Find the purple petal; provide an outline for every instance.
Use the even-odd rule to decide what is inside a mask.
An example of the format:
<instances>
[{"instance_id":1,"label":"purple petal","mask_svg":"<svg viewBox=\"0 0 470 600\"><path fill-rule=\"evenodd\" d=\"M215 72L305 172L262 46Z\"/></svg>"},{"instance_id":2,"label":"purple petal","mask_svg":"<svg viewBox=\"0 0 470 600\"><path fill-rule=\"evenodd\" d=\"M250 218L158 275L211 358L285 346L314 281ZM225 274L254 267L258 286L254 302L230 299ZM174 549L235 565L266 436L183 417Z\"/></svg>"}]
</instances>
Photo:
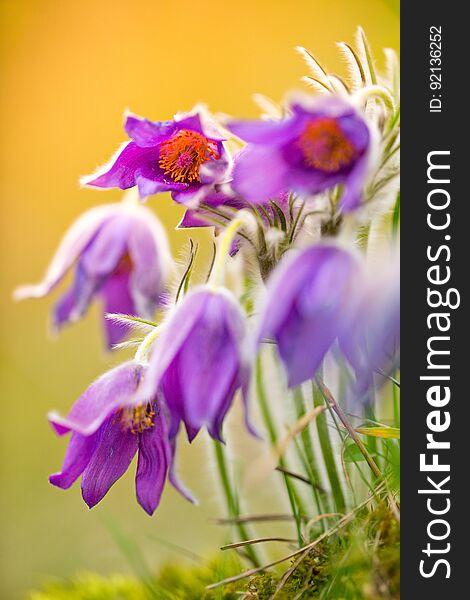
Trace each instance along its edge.
<instances>
[{"instance_id":1,"label":"purple petal","mask_svg":"<svg viewBox=\"0 0 470 600\"><path fill-rule=\"evenodd\" d=\"M99 437L98 433L88 436L84 436L74 432L71 437L67 449L61 471L50 476L48 481L53 485L65 489L69 488L82 473L87 466L95 450L97 441Z\"/></svg>"},{"instance_id":2,"label":"purple petal","mask_svg":"<svg viewBox=\"0 0 470 600\"><path fill-rule=\"evenodd\" d=\"M89 277L85 272L80 262L76 266L74 282L71 287L60 299L54 308L53 316L54 320L54 327L58 329L67 322L75 321L86 313L88 307L100 285L102 280L98 278Z\"/></svg>"},{"instance_id":3,"label":"purple petal","mask_svg":"<svg viewBox=\"0 0 470 600\"><path fill-rule=\"evenodd\" d=\"M171 256L165 231L160 223L150 211L141 207L143 211L142 217L134 220L128 240L128 248L133 268L131 279L131 291L137 308L138 314L146 318L152 318L164 288L168 270L168 266L171 262Z\"/></svg>"},{"instance_id":4,"label":"purple petal","mask_svg":"<svg viewBox=\"0 0 470 600\"><path fill-rule=\"evenodd\" d=\"M125 473L137 451L139 443L139 436L128 431L122 431L120 424L114 420L113 415L101 426L100 435L95 452L83 473L81 482L83 499L90 508L96 505L106 494L112 485Z\"/></svg>"},{"instance_id":5,"label":"purple petal","mask_svg":"<svg viewBox=\"0 0 470 600\"><path fill-rule=\"evenodd\" d=\"M118 216L109 220L97 233L97 234L82 254L80 261L82 268L89 277L102 278L112 273L117 267L119 262L126 253L131 221L125 217Z\"/></svg>"},{"instance_id":6,"label":"purple petal","mask_svg":"<svg viewBox=\"0 0 470 600\"><path fill-rule=\"evenodd\" d=\"M115 273L107 279L101 288L100 293L103 299L103 323L105 330L107 345L110 348L119 343L127 334L129 330L126 326L121 323L106 318L106 313L134 315L138 314L132 297L130 291L130 282L129 273L125 271L120 271Z\"/></svg>"},{"instance_id":7,"label":"purple petal","mask_svg":"<svg viewBox=\"0 0 470 600\"><path fill-rule=\"evenodd\" d=\"M222 423L231 404L235 393L249 375L249 370L244 366L241 347L245 336L245 325L243 313L235 301L229 294L209 291L203 288L187 297L181 307L167 325L167 335L172 336L178 335L183 320L183 312L192 308L196 300L203 300L203 309L198 311L197 319L182 341L168 366L163 372L161 380L162 391L173 419L170 436L174 436L181 421L185 424L189 440L193 439L202 426L206 426L213 437L220 440ZM158 361L164 350L159 353L157 349L152 360Z\"/></svg>"},{"instance_id":8,"label":"purple petal","mask_svg":"<svg viewBox=\"0 0 470 600\"><path fill-rule=\"evenodd\" d=\"M187 295L184 302L176 306L165 323L160 334L155 343L150 359L149 367L138 397L143 401L153 399L157 394L161 378L167 370L204 309L206 295L200 290L196 290Z\"/></svg>"},{"instance_id":9,"label":"purple petal","mask_svg":"<svg viewBox=\"0 0 470 600\"><path fill-rule=\"evenodd\" d=\"M373 374L376 369L387 371L395 366L399 350L400 320L400 303L399 264L396 256L392 256L392 261L388 258L383 262L379 262L374 271L368 274L367 285L350 310L339 337L340 348L346 358L356 372L357 387L363 394L372 382Z\"/></svg>"},{"instance_id":10,"label":"purple petal","mask_svg":"<svg viewBox=\"0 0 470 600\"><path fill-rule=\"evenodd\" d=\"M225 141L226 137L221 132L217 122L204 111L203 110L201 119L201 113L196 112L196 113L184 115L180 114L175 117L175 123L179 129L186 129L195 131L203 135L210 140L217 142Z\"/></svg>"},{"instance_id":11,"label":"purple petal","mask_svg":"<svg viewBox=\"0 0 470 600\"><path fill-rule=\"evenodd\" d=\"M77 259L88 244L92 238L107 219L116 209L116 205L108 205L97 207L88 211L75 221L62 240L58 248L42 282L36 285L24 286L15 291L15 299L21 299L29 297L42 297L49 293L63 278L68 270Z\"/></svg>"},{"instance_id":12,"label":"purple petal","mask_svg":"<svg viewBox=\"0 0 470 600\"><path fill-rule=\"evenodd\" d=\"M310 271L315 266L307 259L303 259L303 254L299 254L295 250L284 256L284 258L272 275L268 283L267 296L263 311L262 324L260 330L260 341L264 338L269 338L273 336L280 324L286 319L294 302L300 287ZM285 285L287 280L290 285Z\"/></svg>"},{"instance_id":13,"label":"purple petal","mask_svg":"<svg viewBox=\"0 0 470 600\"><path fill-rule=\"evenodd\" d=\"M350 212L359 207L362 202L364 185L368 174L368 162L366 156L364 156L358 161L348 176L345 182L345 188L340 201L340 207L345 212Z\"/></svg>"},{"instance_id":14,"label":"purple petal","mask_svg":"<svg viewBox=\"0 0 470 600\"><path fill-rule=\"evenodd\" d=\"M223 423L228 412L231 406L236 392L239 386L239 374L236 373L218 405L216 405L216 410L212 418L207 420L207 428L209 433L212 438L224 444L226 444L222 434Z\"/></svg>"},{"instance_id":15,"label":"purple petal","mask_svg":"<svg viewBox=\"0 0 470 600\"><path fill-rule=\"evenodd\" d=\"M138 463L136 477L136 488L137 498L139 503L149 515L152 515L159 503L164 486L168 470L172 457L171 450L167 436L166 427L162 424L163 418L159 414L154 421L154 426L146 430L140 434Z\"/></svg>"},{"instance_id":16,"label":"purple petal","mask_svg":"<svg viewBox=\"0 0 470 600\"><path fill-rule=\"evenodd\" d=\"M289 167L279 150L275 147L261 146L248 146L235 157L232 184L234 190L249 201L255 203L262 203L276 197L286 189L286 179Z\"/></svg>"},{"instance_id":17,"label":"purple petal","mask_svg":"<svg viewBox=\"0 0 470 600\"><path fill-rule=\"evenodd\" d=\"M202 210L200 211L187 209L184 214L182 219L178 224L177 228L188 228L207 227L215 225L209 219L205 221L203 214L204 214Z\"/></svg>"},{"instance_id":18,"label":"purple petal","mask_svg":"<svg viewBox=\"0 0 470 600\"><path fill-rule=\"evenodd\" d=\"M230 164L229 158L221 142L218 142L217 147L219 156L218 160L212 159L202 164L199 169L200 181L203 185L208 184L213 184L222 183L228 179L228 171Z\"/></svg>"},{"instance_id":19,"label":"purple petal","mask_svg":"<svg viewBox=\"0 0 470 600\"><path fill-rule=\"evenodd\" d=\"M302 119L295 119L292 118L281 121L246 121L233 121L228 125L228 129L238 137L249 143L260 145L279 146L285 144L299 134L304 122Z\"/></svg>"},{"instance_id":20,"label":"purple petal","mask_svg":"<svg viewBox=\"0 0 470 600\"><path fill-rule=\"evenodd\" d=\"M86 436L90 435L96 431L110 414L122 405L127 405L135 393L141 379L144 367L133 361L129 361L118 366L101 376L93 383L89 387L73 406L67 417L61 417L55 414L51 414L49 420L54 429L60 436L71 430Z\"/></svg>"},{"instance_id":21,"label":"purple petal","mask_svg":"<svg viewBox=\"0 0 470 600\"><path fill-rule=\"evenodd\" d=\"M262 439L262 437L259 433L256 428L253 424L250 416L249 405L249 397L250 375L250 369L246 368L244 372L242 372L241 379L242 379L241 394L243 405L245 426L249 433L258 439Z\"/></svg>"},{"instance_id":22,"label":"purple petal","mask_svg":"<svg viewBox=\"0 0 470 600\"><path fill-rule=\"evenodd\" d=\"M160 174L156 172L157 170L155 166L149 174L148 169L142 169L136 172L135 182L138 187L140 199L143 199L147 197L158 193L172 191L179 191L187 189L189 184L177 182L173 182L164 178L163 172ZM147 173L147 176L146 176L142 173ZM160 180L156 178L160 176Z\"/></svg>"},{"instance_id":23,"label":"purple petal","mask_svg":"<svg viewBox=\"0 0 470 600\"><path fill-rule=\"evenodd\" d=\"M117 187L121 189L127 189L136 185L136 172L146 166L151 171L154 167L158 167L159 147L142 148L134 142L129 142L119 149L116 154L112 157L111 162L102 169L98 175L92 175L91 178L84 178L83 183L90 186L108 188Z\"/></svg>"},{"instance_id":24,"label":"purple petal","mask_svg":"<svg viewBox=\"0 0 470 600\"><path fill-rule=\"evenodd\" d=\"M115 270L126 251L129 223L126 219L116 216L109 219L99 228L94 237L83 251L76 268L74 282L71 288L59 301L54 310L54 324L57 329L65 323L76 320L85 314L95 294L106 281L106 277ZM115 312L124 312L125 305L121 311L116 307Z\"/></svg>"},{"instance_id":25,"label":"purple petal","mask_svg":"<svg viewBox=\"0 0 470 600\"><path fill-rule=\"evenodd\" d=\"M169 431L169 439L175 438L179 430L181 422L184 418L184 414L183 395L181 389L178 364L177 360L173 360L169 365L163 375L159 384L162 394L169 409L170 416L169 417L170 422ZM191 442L197 434L199 430L191 430L186 428L189 441Z\"/></svg>"},{"instance_id":26,"label":"purple petal","mask_svg":"<svg viewBox=\"0 0 470 600\"><path fill-rule=\"evenodd\" d=\"M54 329L60 329L62 326L70 321L74 312L76 315L76 294L75 285L72 285L60 298L53 308L53 321Z\"/></svg>"},{"instance_id":27,"label":"purple petal","mask_svg":"<svg viewBox=\"0 0 470 600\"><path fill-rule=\"evenodd\" d=\"M169 471L168 478L173 487L186 499L193 504L197 503L191 494L180 482L176 473L175 461L176 445L176 439L173 438L170 442L171 456L171 462Z\"/></svg>"},{"instance_id":28,"label":"purple petal","mask_svg":"<svg viewBox=\"0 0 470 600\"><path fill-rule=\"evenodd\" d=\"M341 331L348 309L348 302L354 302L353 289L361 289L362 283L358 266L350 254L334 246L313 246L283 262L268 287L268 295L262 322L261 337L272 337L278 342L279 352L288 372L289 387L293 387L313 377L326 353Z\"/></svg>"},{"instance_id":29,"label":"purple petal","mask_svg":"<svg viewBox=\"0 0 470 600\"><path fill-rule=\"evenodd\" d=\"M292 388L310 379L314 376L337 334L334 324L335 315L319 312L317 317L306 321L293 311L277 333L276 337L278 342L279 352L288 372L288 385Z\"/></svg>"},{"instance_id":30,"label":"purple petal","mask_svg":"<svg viewBox=\"0 0 470 600\"><path fill-rule=\"evenodd\" d=\"M353 145L359 154L363 154L367 149L370 143L370 132L364 120L355 114L348 114L350 115L345 115L338 118L338 124L340 128L346 136L347 138Z\"/></svg>"},{"instance_id":31,"label":"purple petal","mask_svg":"<svg viewBox=\"0 0 470 600\"><path fill-rule=\"evenodd\" d=\"M155 146L169 137L177 131L177 127L173 121L169 121L153 122L147 119L139 117L135 115L129 114L126 119L125 124L125 130L128 136L140 147L150 147Z\"/></svg>"},{"instance_id":32,"label":"purple petal","mask_svg":"<svg viewBox=\"0 0 470 600\"><path fill-rule=\"evenodd\" d=\"M184 373L182 380L182 390L184 402L185 421L196 429L212 423L228 398L229 406L233 398L233 391L230 395L232 383L236 377L240 363L239 350L237 342L232 336L226 322L230 317L221 296L214 294L212 297L208 296L205 309L181 349L179 356L179 363L180 373Z\"/></svg>"},{"instance_id":33,"label":"purple petal","mask_svg":"<svg viewBox=\"0 0 470 600\"><path fill-rule=\"evenodd\" d=\"M296 119L308 120L314 117L328 117L338 119L351 116L356 118L360 118L356 110L351 101L337 95L325 95L323 96L305 96L292 104L291 109Z\"/></svg>"},{"instance_id":34,"label":"purple petal","mask_svg":"<svg viewBox=\"0 0 470 600\"><path fill-rule=\"evenodd\" d=\"M198 113L186 116L179 120L175 120L175 124L176 124L179 130L191 130L199 133L205 136L200 116Z\"/></svg>"}]
</instances>

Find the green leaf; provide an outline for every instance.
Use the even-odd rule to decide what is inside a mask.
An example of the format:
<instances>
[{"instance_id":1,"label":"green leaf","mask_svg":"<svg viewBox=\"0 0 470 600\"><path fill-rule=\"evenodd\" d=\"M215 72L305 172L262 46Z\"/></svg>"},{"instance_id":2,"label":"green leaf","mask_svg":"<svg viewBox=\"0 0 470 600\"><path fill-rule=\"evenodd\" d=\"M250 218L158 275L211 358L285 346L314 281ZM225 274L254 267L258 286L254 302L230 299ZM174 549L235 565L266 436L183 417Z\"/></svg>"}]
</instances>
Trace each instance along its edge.
<instances>
[{"instance_id":1,"label":"green leaf","mask_svg":"<svg viewBox=\"0 0 470 600\"><path fill-rule=\"evenodd\" d=\"M344 453L344 461L347 463L354 463L364 461L366 460L364 456L357 445L353 442L346 446ZM374 454L368 453L372 456Z\"/></svg>"},{"instance_id":2,"label":"green leaf","mask_svg":"<svg viewBox=\"0 0 470 600\"><path fill-rule=\"evenodd\" d=\"M285 233L287 230L287 222L284 214L282 210L275 202L271 200L270 202L272 206L277 214L281 227L281 228Z\"/></svg>"},{"instance_id":3,"label":"green leaf","mask_svg":"<svg viewBox=\"0 0 470 600\"><path fill-rule=\"evenodd\" d=\"M400 439L400 429L392 427L362 427L354 429L356 432L366 436L383 438L390 439Z\"/></svg>"}]
</instances>

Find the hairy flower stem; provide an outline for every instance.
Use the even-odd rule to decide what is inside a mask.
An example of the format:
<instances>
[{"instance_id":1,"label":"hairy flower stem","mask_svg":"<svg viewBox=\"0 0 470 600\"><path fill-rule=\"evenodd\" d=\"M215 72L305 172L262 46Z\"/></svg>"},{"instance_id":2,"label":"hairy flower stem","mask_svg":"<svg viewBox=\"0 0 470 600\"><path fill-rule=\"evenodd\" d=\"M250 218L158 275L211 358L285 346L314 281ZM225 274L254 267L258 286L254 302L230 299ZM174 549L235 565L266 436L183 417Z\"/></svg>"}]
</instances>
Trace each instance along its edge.
<instances>
[{"instance_id":1,"label":"hairy flower stem","mask_svg":"<svg viewBox=\"0 0 470 600\"><path fill-rule=\"evenodd\" d=\"M263 420L268 433L269 439L273 448L277 448L278 438L276 428L269 410L263 379L261 355L257 357L256 370L256 387L258 400ZM283 477L296 526L297 533L299 544L302 545L303 541L303 537L301 527L301 515L306 513L302 505L301 500L296 492L294 487L287 474L283 472ZM279 457L279 466L284 469L287 467L283 456Z\"/></svg>"},{"instance_id":2,"label":"hairy flower stem","mask_svg":"<svg viewBox=\"0 0 470 600\"><path fill-rule=\"evenodd\" d=\"M154 342L158 336L161 330L160 326L156 325L146 336L140 344L137 349L135 356L135 360L138 362L144 363L148 361L148 357L150 353L152 346Z\"/></svg>"},{"instance_id":3,"label":"hairy flower stem","mask_svg":"<svg viewBox=\"0 0 470 600\"><path fill-rule=\"evenodd\" d=\"M219 475L227 506L229 517L235 518L240 517L239 504L237 496L229 476L224 446L218 440L213 440L216 462L219 471ZM258 568L261 563L254 548L249 544L246 548L246 553L251 562ZM250 536L244 523L238 521L235 525L242 541L250 540Z\"/></svg>"},{"instance_id":4,"label":"hairy flower stem","mask_svg":"<svg viewBox=\"0 0 470 600\"><path fill-rule=\"evenodd\" d=\"M364 411L366 419L370 422L376 422L376 417L374 408L375 400L375 395L373 391L371 391L370 399L366 402ZM377 439L373 437L368 437L365 444L371 456L375 456L378 461L378 448ZM372 481L377 477L373 476Z\"/></svg>"},{"instance_id":5,"label":"hairy flower stem","mask_svg":"<svg viewBox=\"0 0 470 600\"><path fill-rule=\"evenodd\" d=\"M382 478L382 473L355 430L349 422L346 415L334 398L330 391L325 385L318 375L315 379L324 399L333 409L348 432L350 436L356 444L363 455L367 463L374 474L378 478Z\"/></svg>"},{"instance_id":6,"label":"hairy flower stem","mask_svg":"<svg viewBox=\"0 0 470 600\"><path fill-rule=\"evenodd\" d=\"M382 86L378 85L372 85L362 88L355 95L355 100L360 104L366 104L369 99L377 99L381 100L387 109L393 114L395 109L393 97L387 89Z\"/></svg>"},{"instance_id":7,"label":"hairy flower stem","mask_svg":"<svg viewBox=\"0 0 470 600\"><path fill-rule=\"evenodd\" d=\"M317 464L315 458L312 440L308 425L303 430L300 435L305 458L304 462L308 476L311 482L314 499L318 510L318 514L329 511L328 500L324 490L320 496L321 482ZM297 416L300 419L306 414L304 400L301 388L297 387L294 391L293 395L296 408ZM317 419L322 416L318 415Z\"/></svg>"},{"instance_id":8,"label":"hairy flower stem","mask_svg":"<svg viewBox=\"0 0 470 600\"><path fill-rule=\"evenodd\" d=\"M241 218L236 218L228 225L223 234L220 243L209 280L209 285L216 287L222 286L225 278L225 270L227 258L228 257L231 245L239 228L246 222Z\"/></svg>"},{"instance_id":9,"label":"hairy flower stem","mask_svg":"<svg viewBox=\"0 0 470 600\"><path fill-rule=\"evenodd\" d=\"M316 422L320 445L334 500L337 512L344 513L346 509L346 504L344 495L335 460L327 422L326 414L323 412L317 416ZM323 406L323 397L314 383L312 383L313 399L314 407Z\"/></svg>"},{"instance_id":10,"label":"hairy flower stem","mask_svg":"<svg viewBox=\"0 0 470 600\"><path fill-rule=\"evenodd\" d=\"M393 403L394 419L394 426L400 429L400 391L398 387L394 384L392 384Z\"/></svg>"}]
</instances>

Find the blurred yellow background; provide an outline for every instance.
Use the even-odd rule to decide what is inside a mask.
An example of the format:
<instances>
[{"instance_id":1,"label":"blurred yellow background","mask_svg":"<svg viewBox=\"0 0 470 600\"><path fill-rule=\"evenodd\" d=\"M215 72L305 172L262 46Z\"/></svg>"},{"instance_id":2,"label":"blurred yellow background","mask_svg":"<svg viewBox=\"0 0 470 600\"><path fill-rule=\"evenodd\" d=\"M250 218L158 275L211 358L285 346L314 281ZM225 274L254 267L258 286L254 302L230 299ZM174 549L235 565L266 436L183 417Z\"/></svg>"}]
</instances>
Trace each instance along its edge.
<instances>
[{"instance_id":1,"label":"blurred yellow background","mask_svg":"<svg viewBox=\"0 0 470 600\"><path fill-rule=\"evenodd\" d=\"M392 0L238 0L234 2L180 0L173 2L154 0L0 0L1 28L1 250L1 378L2 420L0 440L2 547L0 583L2 598L15 600L47 578L88 570L105 573L130 570L103 521L113 517L139 543L151 566L179 555L148 538L151 534L205 555L213 553L225 536L208 519L224 512L215 493L208 452L203 440L180 453L181 474L201 502L195 509L168 488L156 515L150 520L135 502L131 472L112 489L105 501L91 512L82 503L78 484L66 493L48 485L47 475L60 467L66 441L55 438L44 417L51 407L64 412L95 376L120 358L103 354L98 310L94 308L85 321L64 331L58 340L47 337L46 324L52 299L13 304L10 294L17 284L39 280L64 230L81 212L97 203L118 200L120 192L79 189L78 178L106 160L124 138L121 123L124 108L156 120L170 118L175 111L190 109L195 102L205 101L212 110L252 117L258 113L250 95L257 91L279 100L287 88L300 87L299 77L307 71L292 48L300 44L310 48L332 71L345 72L334 43L339 40L352 41L356 25L362 24L380 61L382 47L399 47L399 19L397 3ZM175 255L187 240L187 233L173 231L181 212L167 197L152 197L150 204L167 226ZM269 502L269 491L254 489L252 494L260 505ZM247 457L236 457L241 469Z\"/></svg>"}]
</instances>

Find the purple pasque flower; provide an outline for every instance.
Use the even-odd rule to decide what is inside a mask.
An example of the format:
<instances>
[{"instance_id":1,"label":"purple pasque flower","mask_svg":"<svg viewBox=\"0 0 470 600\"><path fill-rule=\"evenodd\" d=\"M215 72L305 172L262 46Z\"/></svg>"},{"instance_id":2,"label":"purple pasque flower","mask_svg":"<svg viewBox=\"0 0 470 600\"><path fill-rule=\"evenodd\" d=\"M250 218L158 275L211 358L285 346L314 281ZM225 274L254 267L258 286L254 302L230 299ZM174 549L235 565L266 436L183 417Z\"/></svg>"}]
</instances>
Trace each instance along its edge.
<instances>
[{"instance_id":1,"label":"purple pasque flower","mask_svg":"<svg viewBox=\"0 0 470 600\"><path fill-rule=\"evenodd\" d=\"M206 425L211 437L222 440L222 425L237 390L241 390L246 414L248 389L250 374L250 354L247 348L246 326L244 313L232 295L225 288L200 287L190 292L173 311L162 326L162 330L156 341L151 355L148 373L142 388L141 398L151 397L160 389L171 416L170 433L172 439L177 433L182 421L191 442L202 427ZM247 428L253 432L246 415Z\"/></svg>"},{"instance_id":2,"label":"purple pasque flower","mask_svg":"<svg viewBox=\"0 0 470 600\"><path fill-rule=\"evenodd\" d=\"M53 322L56 329L67 323L76 321L84 315L94 297L98 296L102 301L104 313L124 313L151 319L160 301L166 280L171 259L166 234L160 222L149 209L137 202L125 201L120 203L98 206L86 212L73 224L64 237L41 283L20 288L15 293L15 298L42 297L50 293L61 281L70 269L74 271L74 280L70 288L58 301L53 312ZM126 328L112 320L104 319L105 335L109 347L120 341L126 333Z\"/></svg>"},{"instance_id":3,"label":"purple pasque flower","mask_svg":"<svg viewBox=\"0 0 470 600\"><path fill-rule=\"evenodd\" d=\"M343 335L348 322L349 310L348 306L362 286L362 271L360 263L352 254L335 245L326 243L307 248L295 254L286 255L274 272L268 284L266 299L261 321L261 330L260 339L272 339L277 343L280 356L287 372L289 387L294 387L312 378L315 374L328 351L339 335Z\"/></svg>"},{"instance_id":4,"label":"purple pasque flower","mask_svg":"<svg viewBox=\"0 0 470 600\"><path fill-rule=\"evenodd\" d=\"M137 185L141 198L161 192L171 192L173 198L179 202L186 203L195 200L205 187L224 180L229 163L228 156L222 143L223 138L203 110L192 114L175 116L173 120L154 122L132 114L127 115L125 121L125 130L131 141L124 144L111 159L110 163L94 174L82 179L82 183L92 187L128 189Z\"/></svg>"},{"instance_id":5,"label":"purple pasque flower","mask_svg":"<svg viewBox=\"0 0 470 600\"><path fill-rule=\"evenodd\" d=\"M72 432L61 471L50 476L49 483L66 490L81 476L82 495L85 502L91 508L101 501L114 483L125 473L137 452L136 491L138 502L148 514L152 515L159 503L167 477L172 484L187 500L192 499L178 482L174 470L174 441L169 440L164 406L156 396L144 403L136 402L136 393L147 367L135 361L129 361L109 371L97 379L76 402L67 417L63 418L55 414L50 415L49 420L55 431L60 435Z\"/></svg>"},{"instance_id":6,"label":"purple pasque flower","mask_svg":"<svg viewBox=\"0 0 470 600\"><path fill-rule=\"evenodd\" d=\"M344 186L341 201L341 210L350 211L359 206L365 181L368 174L374 147L372 130L351 102L337 96L330 95L312 99L295 101L290 105L291 115L280 121L234 121L227 127L248 144L234 159L233 184L234 190L252 203L261 203L276 197L283 192L290 191L303 195L311 195L340 184Z\"/></svg>"}]
</instances>

